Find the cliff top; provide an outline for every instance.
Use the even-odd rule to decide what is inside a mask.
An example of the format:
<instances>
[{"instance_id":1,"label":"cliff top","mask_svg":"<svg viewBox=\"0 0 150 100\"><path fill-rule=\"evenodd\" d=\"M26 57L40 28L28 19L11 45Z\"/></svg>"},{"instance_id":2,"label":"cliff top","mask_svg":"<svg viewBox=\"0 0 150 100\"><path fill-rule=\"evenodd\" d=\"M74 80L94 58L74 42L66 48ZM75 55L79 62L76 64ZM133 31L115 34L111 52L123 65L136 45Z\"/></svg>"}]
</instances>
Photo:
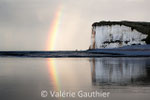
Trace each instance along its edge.
<instances>
[{"instance_id":1,"label":"cliff top","mask_svg":"<svg viewBox=\"0 0 150 100\"><path fill-rule=\"evenodd\" d=\"M115 25L124 25L130 27L131 27L132 31L134 29L144 34L148 34L148 38L147 36L146 41L148 43L150 43L150 22L141 22L127 21L99 21L101 22L96 22L91 25L94 26L103 26L110 25L108 26Z\"/></svg>"}]
</instances>

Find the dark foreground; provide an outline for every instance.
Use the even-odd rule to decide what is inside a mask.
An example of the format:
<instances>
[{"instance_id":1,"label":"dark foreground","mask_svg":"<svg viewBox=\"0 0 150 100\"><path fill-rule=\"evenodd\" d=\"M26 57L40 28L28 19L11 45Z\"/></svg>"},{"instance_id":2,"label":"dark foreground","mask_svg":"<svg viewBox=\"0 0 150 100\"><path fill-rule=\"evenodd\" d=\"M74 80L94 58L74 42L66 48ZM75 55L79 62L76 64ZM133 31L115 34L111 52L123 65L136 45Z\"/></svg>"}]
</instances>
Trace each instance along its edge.
<instances>
[{"instance_id":1,"label":"dark foreground","mask_svg":"<svg viewBox=\"0 0 150 100\"><path fill-rule=\"evenodd\" d=\"M57 57L150 57L150 50L139 50L135 49L137 50L120 49L96 49L98 50L93 50L77 51L0 51L0 55L1 57L5 56L20 57L52 57L50 58Z\"/></svg>"},{"instance_id":2,"label":"dark foreground","mask_svg":"<svg viewBox=\"0 0 150 100\"><path fill-rule=\"evenodd\" d=\"M85 51L0 51L0 56L7 56L22 57L103 57L103 56L107 57L112 56L112 55L113 54L109 54L105 53L105 54L100 53L96 53ZM113 56L117 56L115 55L113 55Z\"/></svg>"}]
</instances>

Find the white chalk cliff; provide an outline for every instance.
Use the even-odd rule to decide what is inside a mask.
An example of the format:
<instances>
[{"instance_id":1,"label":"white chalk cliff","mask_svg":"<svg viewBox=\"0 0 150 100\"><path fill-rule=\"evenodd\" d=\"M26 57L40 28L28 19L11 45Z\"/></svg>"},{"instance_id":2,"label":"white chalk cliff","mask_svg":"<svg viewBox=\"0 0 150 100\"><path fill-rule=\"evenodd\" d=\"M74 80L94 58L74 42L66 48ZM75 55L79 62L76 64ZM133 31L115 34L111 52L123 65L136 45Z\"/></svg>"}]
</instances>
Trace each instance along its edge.
<instances>
[{"instance_id":1,"label":"white chalk cliff","mask_svg":"<svg viewBox=\"0 0 150 100\"><path fill-rule=\"evenodd\" d=\"M133 45L138 45L136 44L141 45L145 44L147 43L143 40L146 39L148 35L138 31L135 29L134 29L131 27L123 25L119 25L115 24L113 25L96 25L92 27L92 31L91 42L90 49L94 49L107 48L116 48L124 46Z\"/></svg>"}]
</instances>

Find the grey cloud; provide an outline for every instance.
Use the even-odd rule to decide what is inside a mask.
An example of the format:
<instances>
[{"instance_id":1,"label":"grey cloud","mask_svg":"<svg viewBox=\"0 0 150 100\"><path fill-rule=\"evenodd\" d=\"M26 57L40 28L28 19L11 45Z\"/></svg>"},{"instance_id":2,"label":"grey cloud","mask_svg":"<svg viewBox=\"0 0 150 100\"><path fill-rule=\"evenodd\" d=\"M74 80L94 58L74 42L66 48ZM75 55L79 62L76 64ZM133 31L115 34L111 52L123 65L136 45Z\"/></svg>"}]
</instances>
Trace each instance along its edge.
<instances>
[{"instance_id":1,"label":"grey cloud","mask_svg":"<svg viewBox=\"0 0 150 100\"><path fill-rule=\"evenodd\" d=\"M62 29L57 38L58 39L56 47L62 50L69 49L87 49L89 45L90 41L91 29L91 24L96 21L105 20L129 20L146 21L150 21L149 12L150 6L149 8L150 1L148 0L77 0L23 0L0 0L0 50L45 50L46 42L48 38L48 32L54 18L54 15L58 6L60 5L64 6L62 13L61 25L61 29ZM76 41L77 38L80 41Z\"/></svg>"}]
</instances>

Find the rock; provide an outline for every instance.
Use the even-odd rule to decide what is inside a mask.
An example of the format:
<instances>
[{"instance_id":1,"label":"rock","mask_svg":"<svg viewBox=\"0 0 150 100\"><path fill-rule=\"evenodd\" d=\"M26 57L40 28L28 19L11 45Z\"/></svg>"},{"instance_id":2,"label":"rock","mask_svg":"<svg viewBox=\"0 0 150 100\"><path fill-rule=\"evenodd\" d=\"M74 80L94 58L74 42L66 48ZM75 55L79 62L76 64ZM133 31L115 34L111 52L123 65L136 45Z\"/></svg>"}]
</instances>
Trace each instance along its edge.
<instances>
[{"instance_id":1,"label":"rock","mask_svg":"<svg viewBox=\"0 0 150 100\"><path fill-rule=\"evenodd\" d=\"M122 21L117 21L119 22L111 21L103 21L99 22L95 22L92 26L92 31L91 42L90 49L110 48L116 48L125 46L136 45L141 45L150 44L150 22L140 22Z\"/></svg>"}]
</instances>

